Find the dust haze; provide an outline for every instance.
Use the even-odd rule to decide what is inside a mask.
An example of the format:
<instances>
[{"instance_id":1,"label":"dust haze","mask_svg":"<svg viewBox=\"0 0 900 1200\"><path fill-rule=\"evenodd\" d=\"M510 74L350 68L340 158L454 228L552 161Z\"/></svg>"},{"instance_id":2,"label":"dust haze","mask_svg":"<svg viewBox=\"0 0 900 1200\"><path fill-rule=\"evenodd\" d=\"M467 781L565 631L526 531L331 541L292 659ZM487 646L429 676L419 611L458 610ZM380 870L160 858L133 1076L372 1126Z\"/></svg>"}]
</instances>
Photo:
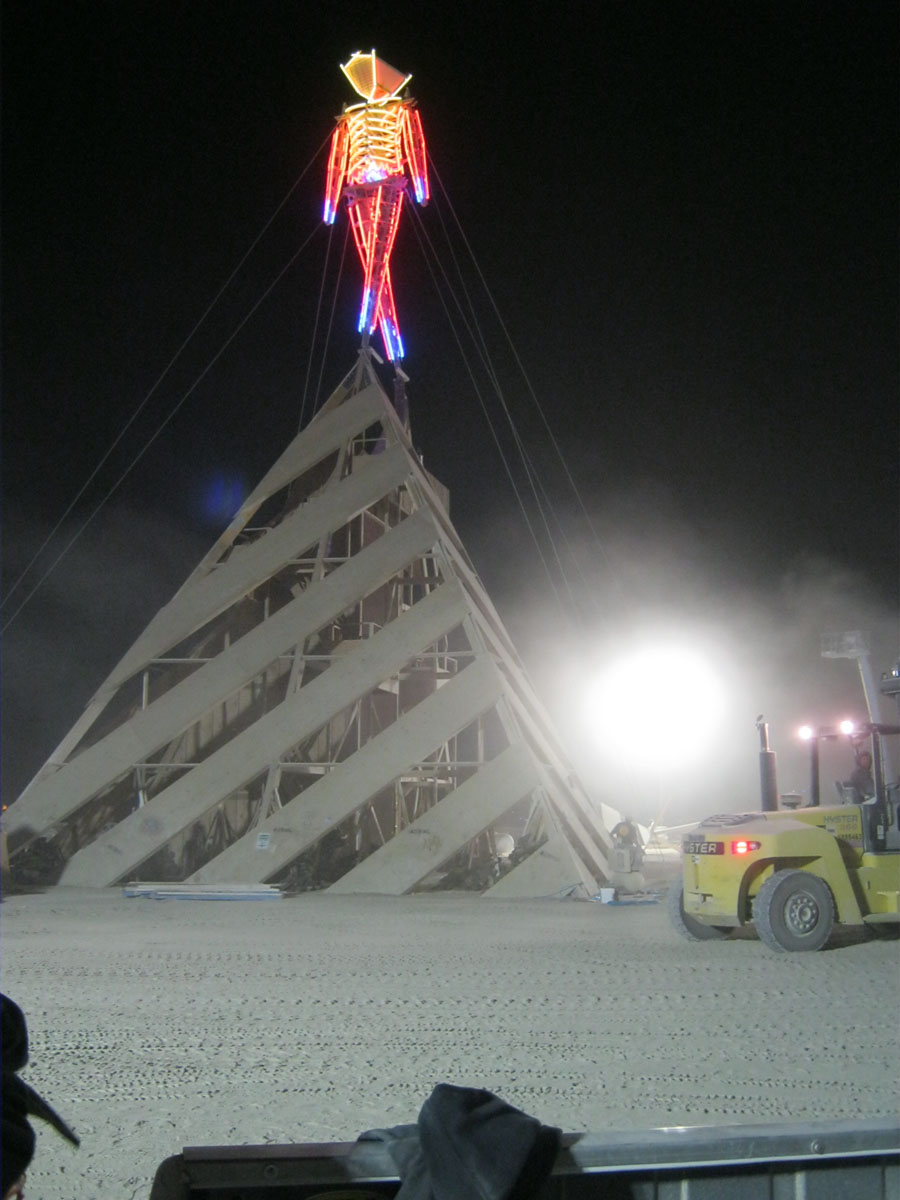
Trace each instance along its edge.
<instances>
[{"instance_id":1,"label":"dust haze","mask_svg":"<svg viewBox=\"0 0 900 1200\"><path fill-rule=\"evenodd\" d=\"M746 534L721 526L711 533L661 507L654 514L642 509L636 520L613 525L599 514L593 527L600 539L584 537L574 548L578 571L568 571L581 615L574 621L561 615L541 566L526 555L524 538L501 526L476 539L488 585L538 691L591 793L643 822L690 823L716 811L745 811L759 808L757 715L764 715L777 756L780 791L808 794L809 749L796 737L800 725L869 719L857 661L822 658L822 638L854 629L866 634L871 669L877 679L897 663L900 646L897 607L859 572L804 551L764 572L744 557ZM632 715L640 746L625 767L585 710L585 694L592 680L639 646L672 644L690 647L707 659L722 685L718 718L711 742L690 769L673 768L658 754L659 731L691 741L702 737L670 682L650 672L639 687L640 699ZM852 767L850 747L845 742L822 745L822 801ZM894 700L881 697L882 719L900 720ZM609 506L621 520L622 506ZM518 547L514 561L508 546Z\"/></svg>"}]
</instances>

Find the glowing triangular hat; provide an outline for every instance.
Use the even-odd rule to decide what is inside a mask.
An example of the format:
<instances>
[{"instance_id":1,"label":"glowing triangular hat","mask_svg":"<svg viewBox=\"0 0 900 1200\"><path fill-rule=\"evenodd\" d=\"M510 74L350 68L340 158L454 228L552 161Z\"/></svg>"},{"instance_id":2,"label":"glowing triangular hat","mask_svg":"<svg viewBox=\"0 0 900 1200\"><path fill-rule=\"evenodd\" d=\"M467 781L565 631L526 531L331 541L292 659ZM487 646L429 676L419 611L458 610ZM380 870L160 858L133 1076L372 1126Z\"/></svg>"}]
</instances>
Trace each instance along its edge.
<instances>
[{"instance_id":1,"label":"glowing triangular hat","mask_svg":"<svg viewBox=\"0 0 900 1200\"><path fill-rule=\"evenodd\" d=\"M341 64L341 69L359 95L369 102L378 102L391 98L412 78L411 74L406 75L377 57L374 48L369 53L355 52L346 64Z\"/></svg>"}]
</instances>

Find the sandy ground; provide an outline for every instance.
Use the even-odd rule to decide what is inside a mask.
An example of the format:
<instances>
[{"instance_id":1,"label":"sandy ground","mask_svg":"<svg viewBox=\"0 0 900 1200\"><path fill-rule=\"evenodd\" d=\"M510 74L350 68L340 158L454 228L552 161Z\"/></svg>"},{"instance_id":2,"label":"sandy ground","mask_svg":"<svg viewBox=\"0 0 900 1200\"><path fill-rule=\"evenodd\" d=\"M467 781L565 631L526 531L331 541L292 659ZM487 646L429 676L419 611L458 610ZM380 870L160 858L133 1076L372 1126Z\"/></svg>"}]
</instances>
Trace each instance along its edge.
<instances>
[{"instance_id":1,"label":"sandy ground","mask_svg":"<svg viewBox=\"0 0 900 1200\"><path fill-rule=\"evenodd\" d=\"M156 1164L185 1145L350 1140L367 1128L413 1121L435 1082L445 1081L487 1088L542 1120L570 1131L879 1116L895 1118L900 1110L900 1034L896 1006L900 961L898 941L856 941L813 955L775 955L750 938L713 944L684 942L670 930L663 904L615 907L576 901L499 901L454 894L404 898L303 896L271 902L201 902L125 899L120 891L61 890L6 897L2 905L2 988L24 1008L31 1030L32 1059L24 1074L76 1128L84 1144L75 1152L53 1132L41 1132L28 1193L44 1200L147 1197Z\"/></svg>"}]
</instances>

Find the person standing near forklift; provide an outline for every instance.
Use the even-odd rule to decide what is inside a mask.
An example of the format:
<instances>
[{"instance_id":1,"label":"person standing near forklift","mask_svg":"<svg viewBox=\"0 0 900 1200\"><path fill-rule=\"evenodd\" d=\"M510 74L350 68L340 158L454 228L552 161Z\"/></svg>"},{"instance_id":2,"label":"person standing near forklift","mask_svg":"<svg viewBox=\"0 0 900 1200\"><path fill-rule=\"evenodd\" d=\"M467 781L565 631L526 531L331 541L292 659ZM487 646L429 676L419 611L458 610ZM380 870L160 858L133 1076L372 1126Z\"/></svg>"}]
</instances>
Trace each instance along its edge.
<instances>
[{"instance_id":1,"label":"person standing near forklift","mask_svg":"<svg viewBox=\"0 0 900 1200\"><path fill-rule=\"evenodd\" d=\"M643 861L643 853L641 837L636 825L630 817L625 817L612 828L612 835L615 847L627 852L630 858L630 870L639 871Z\"/></svg>"},{"instance_id":2,"label":"person standing near forklift","mask_svg":"<svg viewBox=\"0 0 900 1200\"><path fill-rule=\"evenodd\" d=\"M850 775L849 781L855 789L857 794L862 801L875 796L875 785L872 771L873 761L871 753L867 750L861 750L856 755L854 768Z\"/></svg>"}]
</instances>

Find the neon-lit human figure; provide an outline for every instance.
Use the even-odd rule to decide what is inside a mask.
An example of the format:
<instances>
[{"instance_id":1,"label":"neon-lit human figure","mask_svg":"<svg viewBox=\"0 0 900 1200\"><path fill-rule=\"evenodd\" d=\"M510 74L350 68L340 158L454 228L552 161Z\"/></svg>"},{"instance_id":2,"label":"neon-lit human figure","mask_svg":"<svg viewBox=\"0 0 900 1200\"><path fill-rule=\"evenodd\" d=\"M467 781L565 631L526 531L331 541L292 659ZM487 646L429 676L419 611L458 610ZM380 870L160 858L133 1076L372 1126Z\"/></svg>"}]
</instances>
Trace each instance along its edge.
<instances>
[{"instance_id":1,"label":"neon-lit human figure","mask_svg":"<svg viewBox=\"0 0 900 1200\"><path fill-rule=\"evenodd\" d=\"M405 357L396 315L389 265L404 198L410 184L417 203L426 204L429 196L424 135L414 99L398 95L411 78L378 59L374 50L366 54L358 52L340 67L364 102L344 108L333 134L328 167L324 213L325 223L334 224L341 195L345 196L354 238L364 272L363 293L358 326L360 333L371 334L379 325L387 357L392 361Z\"/></svg>"}]
</instances>

